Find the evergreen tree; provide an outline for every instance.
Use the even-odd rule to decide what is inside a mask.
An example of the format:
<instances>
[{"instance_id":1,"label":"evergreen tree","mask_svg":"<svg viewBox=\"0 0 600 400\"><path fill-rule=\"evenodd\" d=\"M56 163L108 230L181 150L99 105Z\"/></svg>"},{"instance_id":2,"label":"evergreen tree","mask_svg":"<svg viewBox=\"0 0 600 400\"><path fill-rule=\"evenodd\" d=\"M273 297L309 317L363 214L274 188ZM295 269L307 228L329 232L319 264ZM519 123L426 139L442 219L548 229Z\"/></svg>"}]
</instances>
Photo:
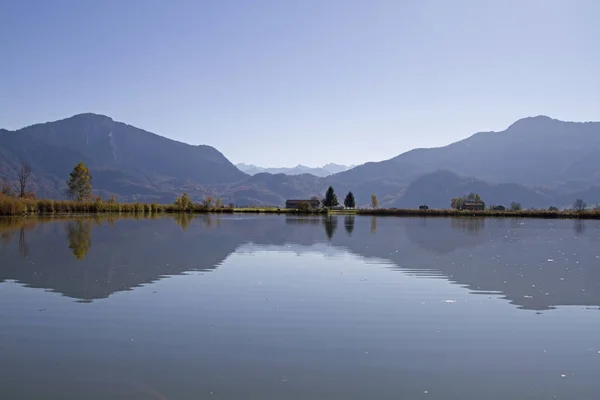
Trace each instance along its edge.
<instances>
[{"instance_id":1,"label":"evergreen tree","mask_svg":"<svg viewBox=\"0 0 600 400\"><path fill-rule=\"evenodd\" d=\"M350 191L345 198L344 203L345 207L350 208L355 208L356 204L355 203L355 199L353 193Z\"/></svg>"},{"instance_id":2,"label":"evergreen tree","mask_svg":"<svg viewBox=\"0 0 600 400\"><path fill-rule=\"evenodd\" d=\"M334 207L339 205L338 199L332 186L330 186L327 191L325 195L325 197L322 203L324 207Z\"/></svg>"},{"instance_id":3,"label":"evergreen tree","mask_svg":"<svg viewBox=\"0 0 600 400\"><path fill-rule=\"evenodd\" d=\"M89 170L83 162L79 162L74 168L70 175L67 185L67 193L70 198L80 201L89 200L92 195L92 178Z\"/></svg>"}]
</instances>

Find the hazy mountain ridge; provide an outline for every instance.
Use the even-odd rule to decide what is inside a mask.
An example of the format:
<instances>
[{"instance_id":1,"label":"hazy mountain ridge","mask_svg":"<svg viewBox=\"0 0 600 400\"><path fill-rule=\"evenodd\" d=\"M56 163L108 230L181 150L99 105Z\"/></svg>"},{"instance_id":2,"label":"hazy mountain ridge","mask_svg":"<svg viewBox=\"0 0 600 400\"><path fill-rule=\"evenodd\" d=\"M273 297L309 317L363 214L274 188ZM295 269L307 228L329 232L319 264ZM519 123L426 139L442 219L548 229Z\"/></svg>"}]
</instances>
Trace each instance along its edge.
<instances>
[{"instance_id":1,"label":"hazy mountain ridge","mask_svg":"<svg viewBox=\"0 0 600 400\"><path fill-rule=\"evenodd\" d=\"M115 194L123 201L151 201L170 203L185 190L196 202L210 195L238 205L283 205L286 199L322 196L329 185L333 185L341 199L350 189L354 193L359 206L369 205L371 193L376 194L382 207L416 207L424 203L434 207L448 207L451 198L471 192L478 192L488 204L508 204L512 201L520 202L523 207L569 206L575 198L581 197L589 204L600 203L600 164L596 161L600 155L600 122L564 122L541 116L519 120L501 132L482 132L443 147L411 150L389 160L366 163L348 170L321 177L309 173L291 174L261 172L251 176L241 171L217 150L209 146L192 146L95 114L80 114L70 118L31 126L14 131L0 130L0 177L15 182L21 159L31 164L34 171L30 189L42 197L61 198L66 179L74 164L83 160L92 170L95 192L105 197ZM323 168L346 168L328 163Z\"/></svg>"},{"instance_id":2,"label":"hazy mountain ridge","mask_svg":"<svg viewBox=\"0 0 600 400\"><path fill-rule=\"evenodd\" d=\"M34 125L14 131L3 131L0 135L0 151L3 156L0 162L0 172L14 180L21 159L32 165L34 188L41 196L60 197L61 190L74 164L81 160L90 167L96 189L129 197L138 194L144 198L172 196L181 191L182 186L190 185L199 192L207 190L203 185L219 185L244 180L248 176L239 170L217 150L209 146L193 146L166 138L126 124L114 121L109 117L93 114L80 114L66 119Z\"/></svg>"},{"instance_id":3,"label":"hazy mountain ridge","mask_svg":"<svg viewBox=\"0 0 600 400\"><path fill-rule=\"evenodd\" d=\"M409 182L424 174L440 170L449 170L463 176L475 176L479 179L496 182L511 182L528 185L557 185L561 183L584 178L596 178L600 176L600 165L591 165L593 154L600 153L600 122L564 122L544 116L523 118L500 132L480 132L460 141L442 147L411 150L391 159L375 163L368 163L337 175L338 178L347 181L358 181L368 179L392 180L404 183Z\"/></svg>"},{"instance_id":4,"label":"hazy mountain ridge","mask_svg":"<svg viewBox=\"0 0 600 400\"><path fill-rule=\"evenodd\" d=\"M348 170L355 167L354 165L348 166L333 163L329 163L321 167L309 167L300 164L294 167L261 167L251 164L240 163L235 165L242 171L250 175L254 175L260 173L264 173L294 175L310 174L319 177L324 177Z\"/></svg>"}]
</instances>

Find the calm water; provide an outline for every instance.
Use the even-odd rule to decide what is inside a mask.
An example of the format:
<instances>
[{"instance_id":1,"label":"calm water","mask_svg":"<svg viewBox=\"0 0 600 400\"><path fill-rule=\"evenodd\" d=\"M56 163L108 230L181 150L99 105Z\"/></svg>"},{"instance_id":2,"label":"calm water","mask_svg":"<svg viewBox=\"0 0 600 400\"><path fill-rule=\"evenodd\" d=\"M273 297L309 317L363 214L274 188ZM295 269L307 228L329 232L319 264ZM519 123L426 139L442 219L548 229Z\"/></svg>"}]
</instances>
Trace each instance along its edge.
<instances>
[{"instance_id":1,"label":"calm water","mask_svg":"<svg viewBox=\"0 0 600 400\"><path fill-rule=\"evenodd\" d=\"M178 218L147 220L84 220L0 222L0 399L477 399L599 399L600 392L600 221L503 220L346 217L304 218L279 216Z\"/></svg>"}]
</instances>

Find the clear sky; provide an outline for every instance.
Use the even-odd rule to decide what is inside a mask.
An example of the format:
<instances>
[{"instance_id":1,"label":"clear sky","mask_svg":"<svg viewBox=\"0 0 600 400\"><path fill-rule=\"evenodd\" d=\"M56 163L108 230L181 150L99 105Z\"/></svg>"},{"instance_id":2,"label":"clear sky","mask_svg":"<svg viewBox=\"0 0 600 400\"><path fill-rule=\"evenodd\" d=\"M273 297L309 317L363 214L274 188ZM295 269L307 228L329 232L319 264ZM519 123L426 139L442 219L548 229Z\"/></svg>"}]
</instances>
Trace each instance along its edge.
<instances>
[{"instance_id":1,"label":"clear sky","mask_svg":"<svg viewBox=\"0 0 600 400\"><path fill-rule=\"evenodd\" d=\"M100 113L147 130L188 143L213 145L232 161L268 166L319 165L331 162L353 164L386 159L413 148L444 145L479 131L502 130L521 117L544 114L558 119L579 121L600 120L600 0L452 0L251 0L160 0L0 0L0 127L12 129L86 112Z\"/></svg>"}]
</instances>

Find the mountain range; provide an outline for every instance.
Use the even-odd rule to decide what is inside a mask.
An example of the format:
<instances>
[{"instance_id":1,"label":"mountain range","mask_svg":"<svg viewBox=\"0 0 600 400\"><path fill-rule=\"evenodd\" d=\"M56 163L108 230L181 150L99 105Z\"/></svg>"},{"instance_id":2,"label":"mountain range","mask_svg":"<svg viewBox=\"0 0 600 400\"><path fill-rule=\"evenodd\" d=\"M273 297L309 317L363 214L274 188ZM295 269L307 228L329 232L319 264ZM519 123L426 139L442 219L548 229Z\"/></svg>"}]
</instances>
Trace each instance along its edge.
<instances>
[{"instance_id":1,"label":"mountain range","mask_svg":"<svg viewBox=\"0 0 600 400\"><path fill-rule=\"evenodd\" d=\"M367 163L325 176L302 172L302 165L287 174L254 171L247 166L236 166L217 150L209 146L194 146L169 139L114 120L106 116L87 113L53 122L38 124L14 131L0 130L0 179L16 182L20 162L27 162L32 168L31 190L44 197L61 198L66 179L74 164L83 160L91 170L96 194L104 196L117 195L120 201L150 201L170 203L185 190L196 202L209 195L237 205L283 205L286 199L321 196L331 184L342 198L347 191L353 191L359 205L368 205L372 193L377 194L381 207L415 207L424 204L437 208L448 207L451 198L475 191L489 204L508 204L513 201L520 202L524 208L554 206L567 207L578 197L590 204L600 203L600 122L564 122L544 116L528 117L517 121L501 132L482 132L443 147L411 150L385 161ZM321 168L330 172L346 167L328 164Z\"/></svg>"},{"instance_id":2,"label":"mountain range","mask_svg":"<svg viewBox=\"0 0 600 400\"><path fill-rule=\"evenodd\" d=\"M324 177L348 170L355 167L355 165L347 166L333 163L329 163L321 167L309 167L300 164L294 167L261 167L250 164L239 163L235 165L242 171L250 175L253 175L264 172L272 174L300 175L305 174L310 174L319 177Z\"/></svg>"}]
</instances>

